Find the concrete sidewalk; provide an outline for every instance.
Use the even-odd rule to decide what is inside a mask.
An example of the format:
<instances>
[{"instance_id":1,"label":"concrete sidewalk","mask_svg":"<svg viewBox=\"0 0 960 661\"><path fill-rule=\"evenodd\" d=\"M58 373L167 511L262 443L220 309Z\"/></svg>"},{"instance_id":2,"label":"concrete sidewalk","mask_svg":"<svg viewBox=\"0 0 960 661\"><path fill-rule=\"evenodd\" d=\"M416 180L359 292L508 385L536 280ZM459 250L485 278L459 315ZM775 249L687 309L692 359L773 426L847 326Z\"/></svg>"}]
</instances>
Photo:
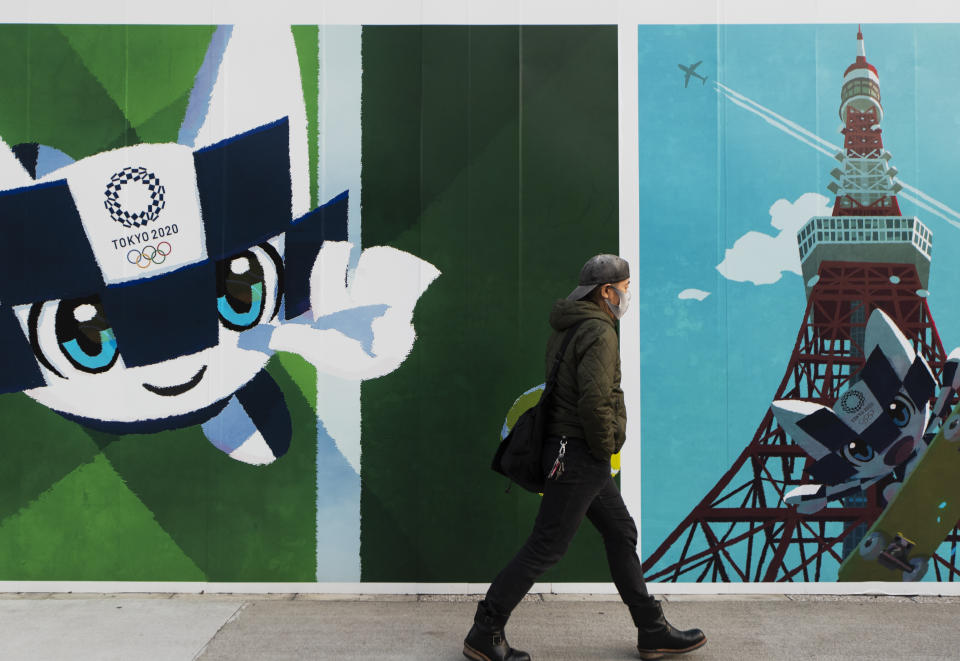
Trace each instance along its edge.
<instances>
[{"instance_id":1,"label":"concrete sidewalk","mask_svg":"<svg viewBox=\"0 0 960 661\"><path fill-rule=\"evenodd\" d=\"M70 659L80 661L322 659L352 660L389 659L454 661L461 659L462 639L471 621L476 597L427 595L167 595L1 594L0 599L0 659L21 661ZM708 646L683 657L691 660L900 659L960 659L960 597L877 597L752 595L748 596L672 596L665 599L667 618L680 627L700 626L708 635ZM608 595L531 595L519 606L507 629L511 643L530 652L535 660L636 659L634 633L626 608Z\"/></svg>"}]
</instances>

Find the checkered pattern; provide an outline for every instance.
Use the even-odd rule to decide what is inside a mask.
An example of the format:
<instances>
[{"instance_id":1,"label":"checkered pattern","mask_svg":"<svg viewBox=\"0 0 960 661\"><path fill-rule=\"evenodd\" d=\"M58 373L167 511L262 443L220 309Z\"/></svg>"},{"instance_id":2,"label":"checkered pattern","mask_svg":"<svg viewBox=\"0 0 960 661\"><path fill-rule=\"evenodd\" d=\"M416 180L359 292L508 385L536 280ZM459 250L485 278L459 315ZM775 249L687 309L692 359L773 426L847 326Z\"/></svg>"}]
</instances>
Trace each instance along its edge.
<instances>
[{"instance_id":1,"label":"checkered pattern","mask_svg":"<svg viewBox=\"0 0 960 661\"><path fill-rule=\"evenodd\" d=\"M165 190L156 176L143 167L127 167L112 176L106 187L105 193L106 199L104 204L112 219L127 227L138 227L146 225L150 221L155 220L165 205ZM132 212L122 207L119 200L120 193L124 186L133 184L144 186L150 191L150 201L145 209Z\"/></svg>"}]
</instances>

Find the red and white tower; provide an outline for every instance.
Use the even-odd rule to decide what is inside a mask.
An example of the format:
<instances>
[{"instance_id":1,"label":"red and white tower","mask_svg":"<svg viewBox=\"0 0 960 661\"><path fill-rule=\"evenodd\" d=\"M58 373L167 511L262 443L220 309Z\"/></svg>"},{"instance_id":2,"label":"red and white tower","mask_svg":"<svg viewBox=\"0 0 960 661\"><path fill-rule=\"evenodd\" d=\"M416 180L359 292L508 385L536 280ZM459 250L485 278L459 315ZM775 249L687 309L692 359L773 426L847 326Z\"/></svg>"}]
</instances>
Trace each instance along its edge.
<instances>
[{"instance_id":1,"label":"red and white tower","mask_svg":"<svg viewBox=\"0 0 960 661\"><path fill-rule=\"evenodd\" d=\"M844 125L840 131L844 136L844 149L835 156L843 165L831 173L837 181L827 187L837 196L832 216L901 215L896 195L902 187L893 181L898 171L889 165L890 154L883 149L881 124L883 117L878 70L866 60L862 31L858 29L856 61L845 70L841 93L840 118Z\"/></svg>"},{"instance_id":2,"label":"red and white tower","mask_svg":"<svg viewBox=\"0 0 960 661\"><path fill-rule=\"evenodd\" d=\"M871 310L884 309L940 378L946 356L926 301L931 253L931 233L917 218L902 216L896 195L901 188L882 142L882 109L878 71L866 59L862 32L857 30L857 60L844 71L840 109L845 147L835 155L840 164L828 189L836 195L832 216L810 218L797 237L808 304L786 372L771 400L802 399L832 407L864 365L864 330ZM806 468L813 462L789 439L768 408L750 443L707 495L644 563L648 580L773 581L820 580L827 562L837 567L884 508L881 492L888 480L813 514L801 514L783 502L783 495L795 486L811 482ZM934 556L935 577L941 580L960 578L954 555ZM955 551L958 541L956 528L947 539Z\"/></svg>"}]
</instances>

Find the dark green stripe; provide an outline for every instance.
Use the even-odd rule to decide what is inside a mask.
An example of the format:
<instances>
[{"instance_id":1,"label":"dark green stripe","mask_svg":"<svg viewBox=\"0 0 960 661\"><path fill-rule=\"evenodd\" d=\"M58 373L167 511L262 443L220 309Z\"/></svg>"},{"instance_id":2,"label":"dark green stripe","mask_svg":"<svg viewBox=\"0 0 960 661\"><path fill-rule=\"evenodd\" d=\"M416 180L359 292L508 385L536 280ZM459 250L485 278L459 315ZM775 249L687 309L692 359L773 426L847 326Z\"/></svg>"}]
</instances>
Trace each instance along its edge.
<instances>
[{"instance_id":1,"label":"dark green stripe","mask_svg":"<svg viewBox=\"0 0 960 661\"><path fill-rule=\"evenodd\" d=\"M539 497L524 493L504 494L505 481L488 470L503 419L514 397L543 380L543 357L551 302L569 292L584 261L594 253L618 251L617 42L615 27L370 27L363 30L363 246L386 244L407 250L435 264L443 273L419 302L414 320L419 338L411 355L395 373L363 384L362 579L372 581L489 581L528 535ZM563 563L543 580L609 581L599 536L591 529L580 534Z\"/></svg>"}]
</instances>

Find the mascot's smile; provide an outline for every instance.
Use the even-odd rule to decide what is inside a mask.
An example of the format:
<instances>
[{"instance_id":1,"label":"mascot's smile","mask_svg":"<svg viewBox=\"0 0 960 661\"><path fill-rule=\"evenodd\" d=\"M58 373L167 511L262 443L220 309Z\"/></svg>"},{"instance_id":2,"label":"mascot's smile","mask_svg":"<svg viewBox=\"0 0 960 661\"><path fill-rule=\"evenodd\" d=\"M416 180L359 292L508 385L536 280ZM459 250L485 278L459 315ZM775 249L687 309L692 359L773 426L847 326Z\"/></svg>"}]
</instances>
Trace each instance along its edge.
<instances>
[{"instance_id":1,"label":"mascot's smile","mask_svg":"<svg viewBox=\"0 0 960 661\"><path fill-rule=\"evenodd\" d=\"M161 396L176 396L188 391L197 385L202 379L207 368L205 364L190 380L182 384L164 387L156 386L144 382L142 385L148 391Z\"/></svg>"}]
</instances>

